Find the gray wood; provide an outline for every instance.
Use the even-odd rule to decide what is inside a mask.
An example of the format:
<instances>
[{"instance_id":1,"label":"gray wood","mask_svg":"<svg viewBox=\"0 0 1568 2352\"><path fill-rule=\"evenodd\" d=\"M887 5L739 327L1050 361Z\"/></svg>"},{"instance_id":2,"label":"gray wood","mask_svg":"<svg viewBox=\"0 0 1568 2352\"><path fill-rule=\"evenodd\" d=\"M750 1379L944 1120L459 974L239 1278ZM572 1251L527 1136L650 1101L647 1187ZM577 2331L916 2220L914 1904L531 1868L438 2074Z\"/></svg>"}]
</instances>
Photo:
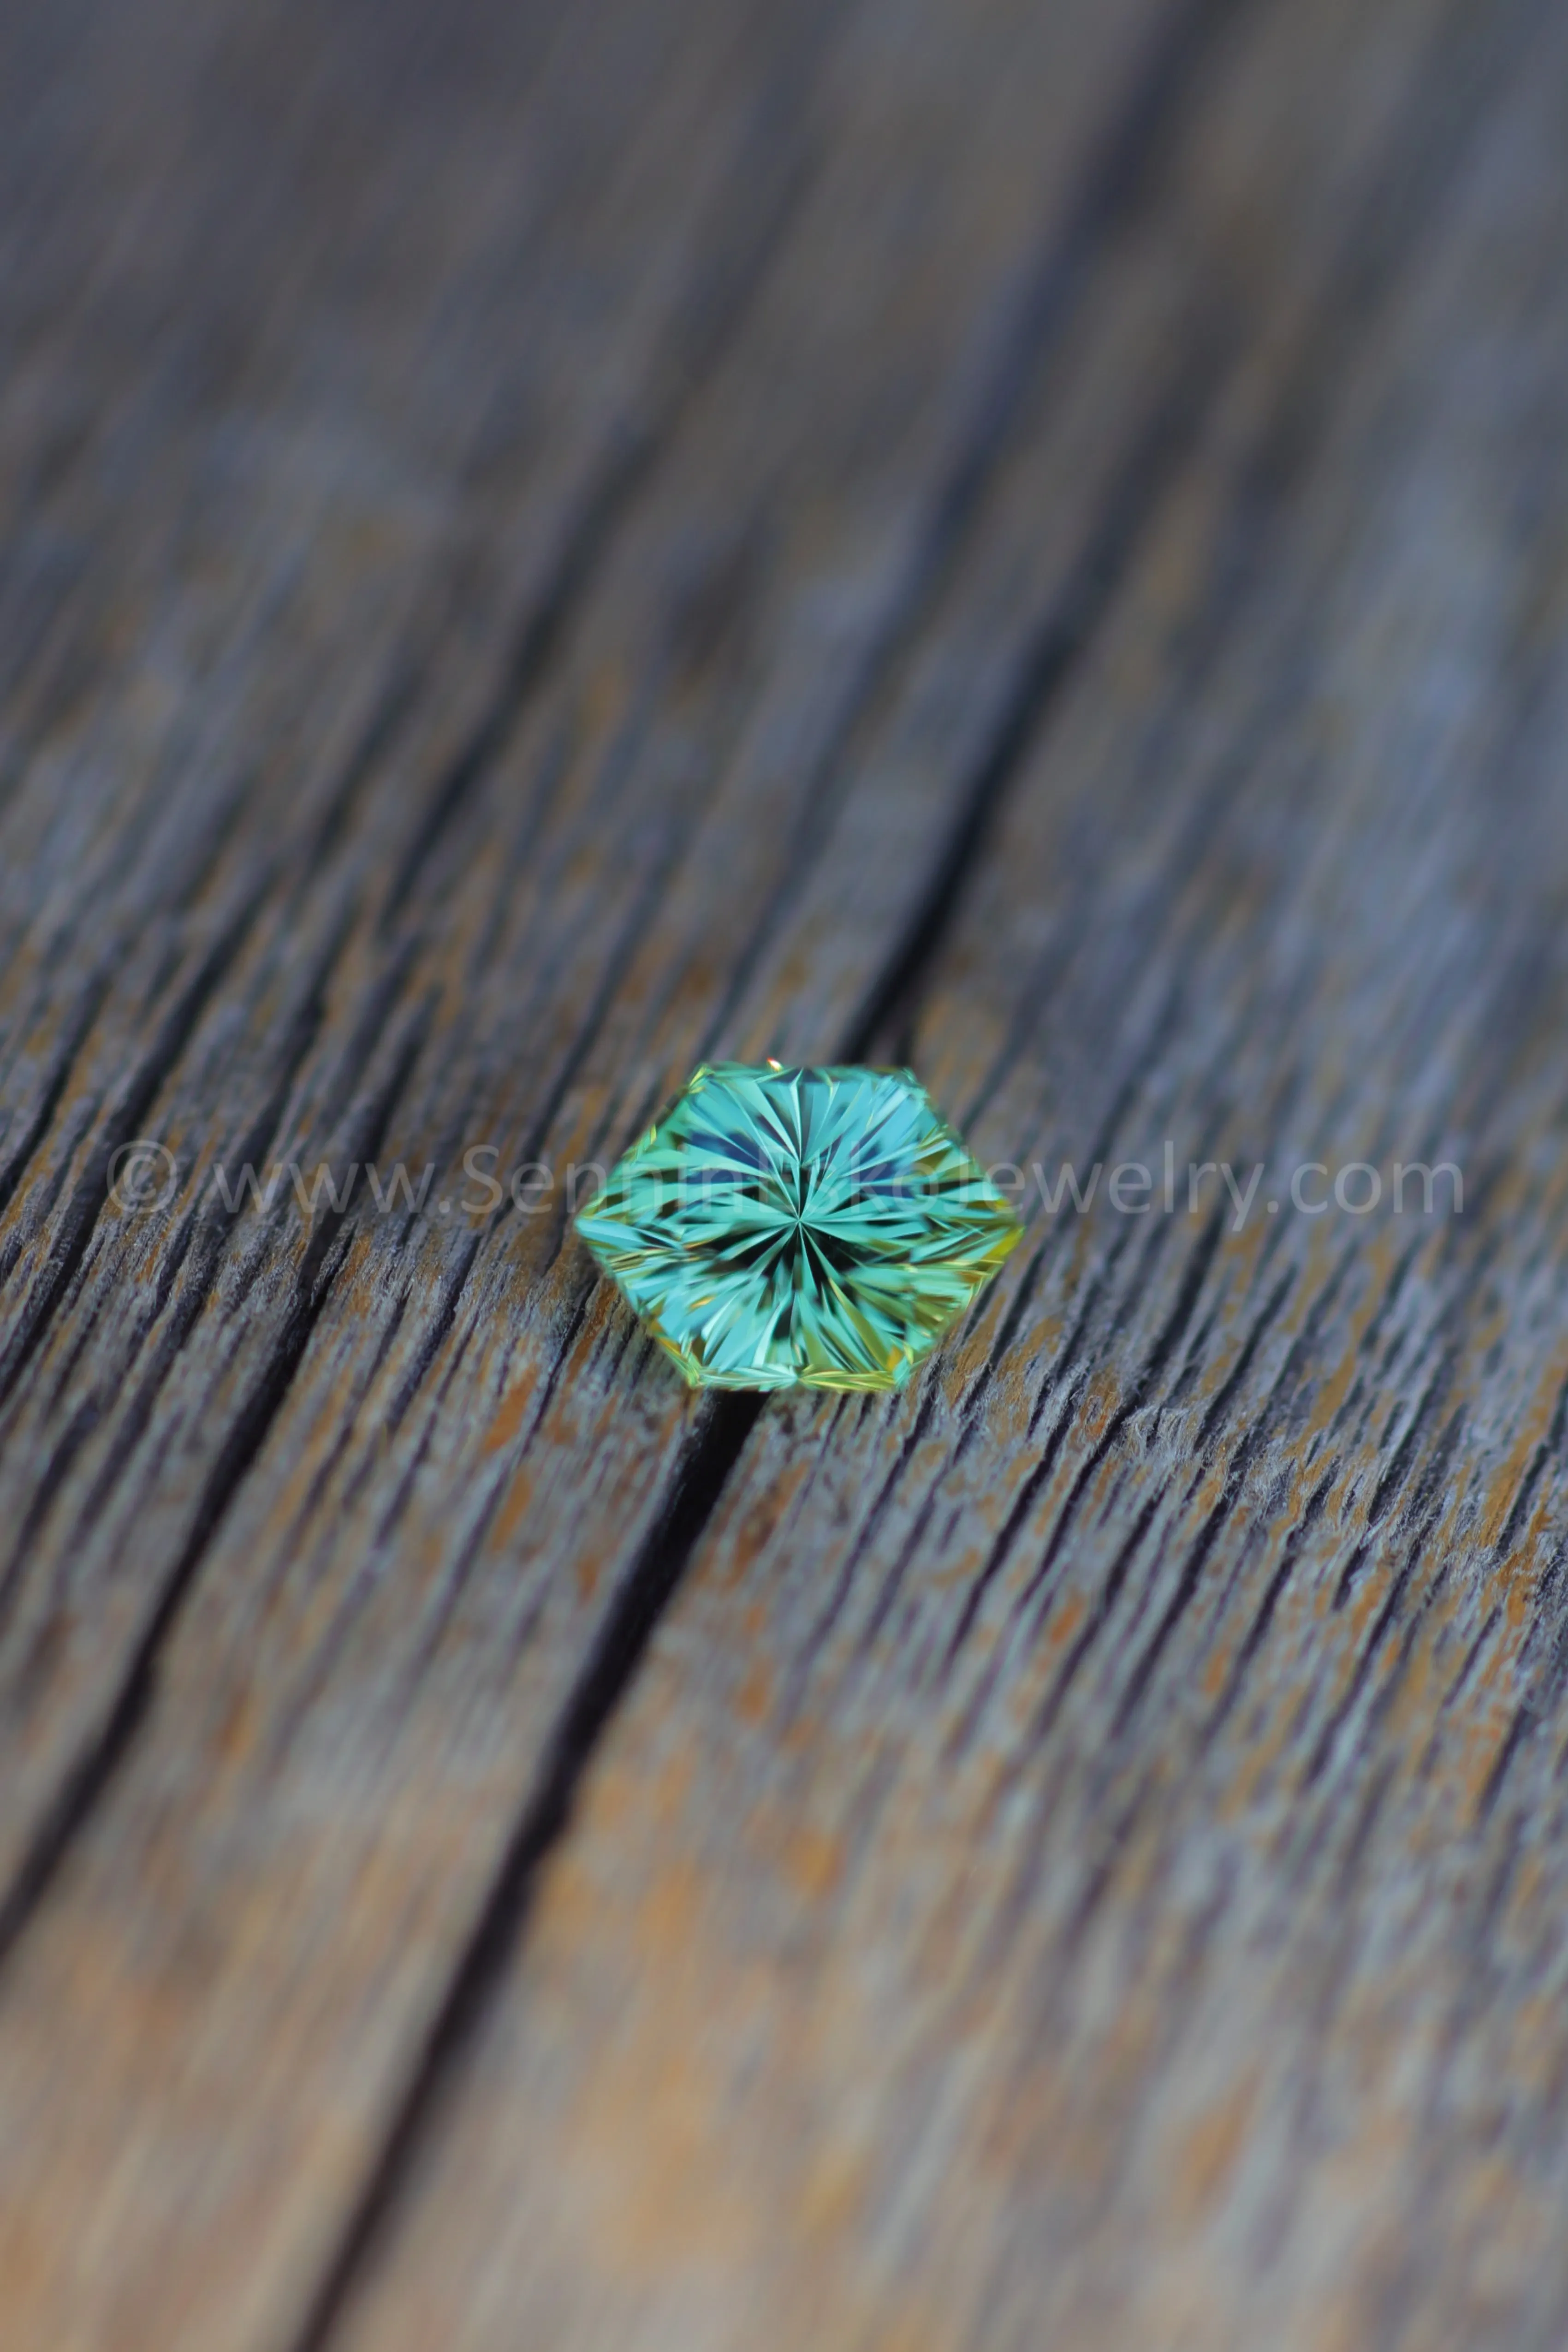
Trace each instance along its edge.
<instances>
[{"instance_id":1,"label":"gray wood","mask_svg":"<svg viewBox=\"0 0 1568 2352\"><path fill-rule=\"evenodd\" d=\"M18 2345L231 2347L1557 2343L1564 2318L1558 2021L1562 1091L1563 242L1568 36L1544 6L867 5L853 12L154 12L22 26L5 295L21 353L0 416L12 513L4 741L1 1712L0 2246ZM689 1398L547 1210L469 1212L465 1153L567 1166L607 1158L703 1052L910 1055L990 1158L1268 1165L1253 1213L1047 1214L969 1327L905 1397L757 1407ZM433 1166L423 1213L224 1211L213 1181L245 1161ZM1465 1171L1462 1215L1294 1212L1291 1167L1447 1160ZM112 1154L140 1136L174 1153L174 1197L141 1213L107 1198Z\"/></svg>"}]
</instances>

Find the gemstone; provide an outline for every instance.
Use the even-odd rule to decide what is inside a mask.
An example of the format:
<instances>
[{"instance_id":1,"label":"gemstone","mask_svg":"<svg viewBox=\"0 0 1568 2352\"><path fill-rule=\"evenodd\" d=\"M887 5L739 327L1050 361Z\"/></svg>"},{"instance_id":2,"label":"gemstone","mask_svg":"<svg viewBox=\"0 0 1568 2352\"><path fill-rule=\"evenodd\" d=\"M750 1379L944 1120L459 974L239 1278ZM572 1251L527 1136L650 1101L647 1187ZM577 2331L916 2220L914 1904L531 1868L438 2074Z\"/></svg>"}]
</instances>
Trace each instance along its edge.
<instances>
[{"instance_id":1,"label":"gemstone","mask_svg":"<svg viewBox=\"0 0 1568 2352\"><path fill-rule=\"evenodd\" d=\"M704 1065L623 1159L576 1222L581 1237L692 1386L731 1389L882 1390L901 1386L1019 1241L1020 1220L908 1069Z\"/></svg>"}]
</instances>

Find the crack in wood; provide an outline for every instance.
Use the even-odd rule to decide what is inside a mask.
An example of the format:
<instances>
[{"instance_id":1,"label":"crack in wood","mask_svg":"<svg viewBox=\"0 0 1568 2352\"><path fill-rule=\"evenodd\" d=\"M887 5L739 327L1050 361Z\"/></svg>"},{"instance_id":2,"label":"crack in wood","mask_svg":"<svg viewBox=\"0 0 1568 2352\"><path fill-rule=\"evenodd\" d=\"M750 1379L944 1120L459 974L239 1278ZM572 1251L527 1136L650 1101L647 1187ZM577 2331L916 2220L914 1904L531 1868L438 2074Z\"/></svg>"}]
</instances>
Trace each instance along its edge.
<instances>
[{"instance_id":1,"label":"crack in wood","mask_svg":"<svg viewBox=\"0 0 1568 2352\"><path fill-rule=\"evenodd\" d=\"M0 1353L0 1407L11 1397L68 1291L109 1199L110 1169L116 1153L141 1135L146 1117L224 975L235 961L259 911L259 897L252 892L232 914L162 1021L154 1043L129 1081L79 1177L50 1254L48 1274Z\"/></svg>"},{"instance_id":2,"label":"crack in wood","mask_svg":"<svg viewBox=\"0 0 1568 2352\"><path fill-rule=\"evenodd\" d=\"M209 1474L184 1549L169 1570L95 1738L79 1753L0 1902L0 1974L131 1748L154 1702L161 1655L216 1534L282 1406L347 1253L347 1206L320 1218L296 1270L294 1306L241 1412L237 1414ZM356 1141L361 1152L374 1154L417 1058L424 1033L416 1022L379 1097L367 1106Z\"/></svg>"},{"instance_id":3,"label":"crack in wood","mask_svg":"<svg viewBox=\"0 0 1568 2352\"><path fill-rule=\"evenodd\" d=\"M427 2034L348 2225L292 2342L291 2352L324 2352L363 2268L395 2210L417 2146L447 2092L526 1923L539 1869L568 1828L578 1787L759 1417L761 1398L721 1392L709 1401L672 1477L665 1507L624 1584L560 1717L529 1804L521 1816Z\"/></svg>"}]
</instances>

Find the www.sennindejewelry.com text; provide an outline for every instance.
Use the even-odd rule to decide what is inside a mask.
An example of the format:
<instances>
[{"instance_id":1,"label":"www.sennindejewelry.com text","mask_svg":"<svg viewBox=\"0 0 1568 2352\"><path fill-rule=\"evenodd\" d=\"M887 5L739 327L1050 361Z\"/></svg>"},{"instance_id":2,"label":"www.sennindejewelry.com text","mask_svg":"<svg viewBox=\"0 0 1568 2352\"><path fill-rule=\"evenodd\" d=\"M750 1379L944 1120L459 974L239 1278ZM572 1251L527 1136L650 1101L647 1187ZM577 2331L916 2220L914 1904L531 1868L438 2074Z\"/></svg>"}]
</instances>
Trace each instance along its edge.
<instances>
[{"instance_id":1,"label":"www.sennindejewelry.com text","mask_svg":"<svg viewBox=\"0 0 1568 2352\"><path fill-rule=\"evenodd\" d=\"M1269 1164L1184 1160L1169 1139L1152 1161L1131 1159L1083 1168L1070 1160L992 1163L985 1174L1024 1215L1086 1215L1098 1207L1125 1216L1222 1214L1231 1232L1242 1234L1254 1213L1366 1216L1380 1209L1429 1218L1465 1213L1463 1173L1455 1162L1395 1161L1386 1170L1363 1160L1299 1160L1269 1180ZM335 1214L479 1218L509 1207L523 1216L575 1212L604 1185L608 1170L599 1160L568 1162L559 1171L545 1161L529 1161L503 1174L500 1148L479 1144L464 1153L460 1192L437 1194L437 1163L414 1172L400 1160L387 1172L374 1162L329 1163L213 1164L196 1178L196 1188L230 1216L291 1206L306 1218ZM186 1191L186 1179L174 1153L156 1140L143 1139L120 1147L108 1163L109 1199L124 1213L169 1212Z\"/></svg>"}]
</instances>

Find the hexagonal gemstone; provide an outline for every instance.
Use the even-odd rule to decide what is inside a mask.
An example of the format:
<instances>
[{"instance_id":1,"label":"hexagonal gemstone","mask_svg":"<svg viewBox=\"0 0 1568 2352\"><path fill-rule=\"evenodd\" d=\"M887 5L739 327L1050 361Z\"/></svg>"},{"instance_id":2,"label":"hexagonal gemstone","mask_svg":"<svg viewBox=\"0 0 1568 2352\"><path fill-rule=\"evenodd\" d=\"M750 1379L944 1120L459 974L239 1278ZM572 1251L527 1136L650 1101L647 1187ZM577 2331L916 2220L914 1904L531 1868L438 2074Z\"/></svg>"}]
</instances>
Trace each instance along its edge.
<instances>
[{"instance_id":1,"label":"hexagonal gemstone","mask_svg":"<svg viewBox=\"0 0 1568 2352\"><path fill-rule=\"evenodd\" d=\"M605 1187L577 1217L577 1232L694 1387L875 1390L898 1387L931 1351L1016 1244L1022 1229L1016 1214L908 1070L705 1065L615 1168Z\"/></svg>"}]
</instances>

